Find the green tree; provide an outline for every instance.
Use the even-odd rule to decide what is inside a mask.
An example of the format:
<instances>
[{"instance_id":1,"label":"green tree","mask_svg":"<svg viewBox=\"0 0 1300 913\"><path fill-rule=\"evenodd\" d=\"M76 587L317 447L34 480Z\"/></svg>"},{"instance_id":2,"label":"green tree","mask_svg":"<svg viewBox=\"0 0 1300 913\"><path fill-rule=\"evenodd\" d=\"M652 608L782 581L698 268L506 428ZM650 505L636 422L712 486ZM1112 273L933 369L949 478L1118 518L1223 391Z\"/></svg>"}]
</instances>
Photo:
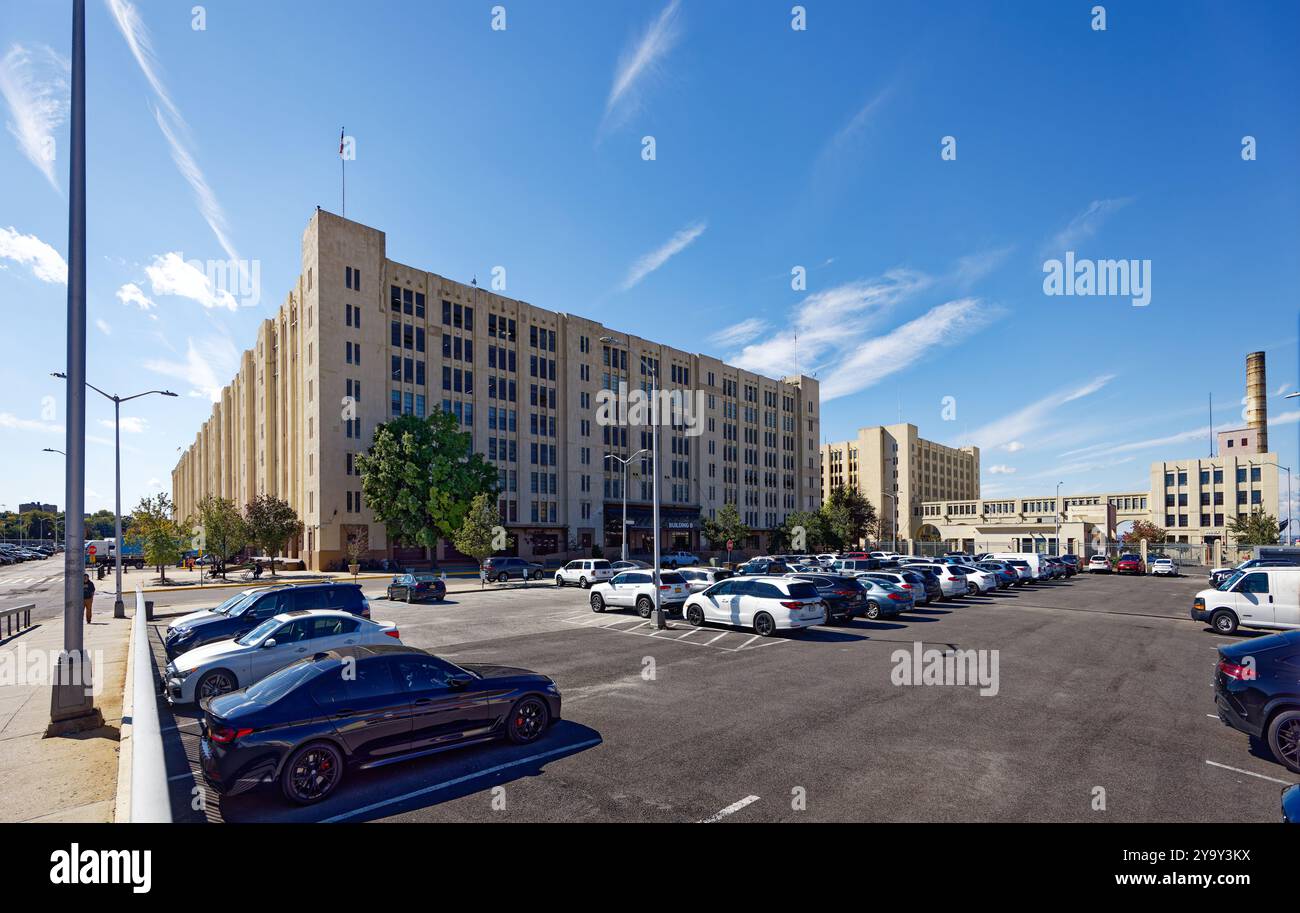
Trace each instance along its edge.
<instances>
[{"instance_id":1,"label":"green tree","mask_svg":"<svg viewBox=\"0 0 1300 913\"><path fill-rule=\"evenodd\" d=\"M865 496L855 488L836 486L821 506L821 513L825 519L831 541L837 548L852 548L876 530L878 522L875 508Z\"/></svg>"},{"instance_id":2,"label":"green tree","mask_svg":"<svg viewBox=\"0 0 1300 913\"><path fill-rule=\"evenodd\" d=\"M246 539L256 544L260 551L271 558L271 575L275 576L275 558L291 538L301 534L303 525L290 505L285 501L268 494L258 496L245 506L244 518L246 525Z\"/></svg>"},{"instance_id":3,"label":"green tree","mask_svg":"<svg viewBox=\"0 0 1300 913\"><path fill-rule=\"evenodd\" d=\"M1149 544L1167 542L1167 531L1151 522L1138 519L1127 532L1121 538L1121 542L1134 545L1145 539Z\"/></svg>"},{"instance_id":4,"label":"green tree","mask_svg":"<svg viewBox=\"0 0 1300 913\"><path fill-rule=\"evenodd\" d=\"M156 496L142 498L132 514L134 520L128 532L124 531L123 537L128 545L140 544L146 564L156 567L160 581L166 583L165 568L178 561L186 540L185 532L174 519L175 506L167 494L161 492Z\"/></svg>"},{"instance_id":5,"label":"green tree","mask_svg":"<svg viewBox=\"0 0 1300 913\"><path fill-rule=\"evenodd\" d=\"M459 527L452 534L452 543L457 550L473 558L478 562L481 587L485 584L482 568L484 560L499 550L510 549L514 539L505 533L503 523L497 508L495 495L487 492L481 492L472 499Z\"/></svg>"},{"instance_id":6,"label":"green tree","mask_svg":"<svg viewBox=\"0 0 1300 913\"><path fill-rule=\"evenodd\" d=\"M773 540L781 542L781 549L788 547L799 553L819 551L826 547L831 538L829 526L825 518L820 512L806 511L795 511L787 516L784 522L774 533Z\"/></svg>"},{"instance_id":7,"label":"green tree","mask_svg":"<svg viewBox=\"0 0 1300 913\"><path fill-rule=\"evenodd\" d=\"M115 535L115 515L113 511L105 509L86 515L84 519L85 529L85 535L86 539L110 538ZM123 516L122 521L124 538L129 526L129 516Z\"/></svg>"},{"instance_id":8,"label":"green tree","mask_svg":"<svg viewBox=\"0 0 1300 913\"><path fill-rule=\"evenodd\" d=\"M727 548L727 540L733 540L739 546L752 535L752 531L743 521L735 504L727 501L718 511L715 518L703 518L701 522L701 531L714 550L721 550Z\"/></svg>"},{"instance_id":9,"label":"green tree","mask_svg":"<svg viewBox=\"0 0 1300 913\"><path fill-rule=\"evenodd\" d=\"M197 505L197 514L190 524L196 538L201 537L200 547L218 561L221 574L224 580L226 562L245 547L249 540L249 527L236 504L229 499L207 495Z\"/></svg>"},{"instance_id":10,"label":"green tree","mask_svg":"<svg viewBox=\"0 0 1300 913\"><path fill-rule=\"evenodd\" d=\"M458 420L450 413L436 411L425 419L406 414L378 426L370 449L356 458L356 466L362 478L362 494L375 517L384 523L390 536L401 542L435 548L439 538L451 539L462 526L474 500L481 494L496 496L498 471L479 454L473 452L471 435L461 430Z\"/></svg>"},{"instance_id":11,"label":"green tree","mask_svg":"<svg viewBox=\"0 0 1300 913\"><path fill-rule=\"evenodd\" d=\"M1227 530L1228 534L1238 545L1269 545L1279 543L1280 531L1277 518L1262 511L1253 511L1248 514L1234 518L1228 523Z\"/></svg>"}]
</instances>

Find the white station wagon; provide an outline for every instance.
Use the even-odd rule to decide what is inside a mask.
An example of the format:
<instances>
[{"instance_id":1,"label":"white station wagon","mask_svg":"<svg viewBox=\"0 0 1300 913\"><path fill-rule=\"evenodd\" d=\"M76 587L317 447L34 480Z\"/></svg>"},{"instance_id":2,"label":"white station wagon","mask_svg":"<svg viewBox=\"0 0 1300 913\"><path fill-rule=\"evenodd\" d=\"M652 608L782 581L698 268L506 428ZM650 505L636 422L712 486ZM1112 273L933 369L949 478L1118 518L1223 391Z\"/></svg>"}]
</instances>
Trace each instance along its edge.
<instances>
[{"instance_id":1,"label":"white station wagon","mask_svg":"<svg viewBox=\"0 0 1300 913\"><path fill-rule=\"evenodd\" d=\"M570 584L575 584L583 589L587 589L593 584L611 579L615 573L610 561L602 559L583 559L571 561L556 571L555 583L558 588Z\"/></svg>"},{"instance_id":2,"label":"white station wagon","mask_svg":"<svg viewBox=\"0 0 1300 913\"><path fill-rule=\"evenodd\" d=\"M299 610L280 614L266 620L239 638L209 643L179 655L166 666L162 676L168 701L173 704L191 703L248 686L281 668L321 652L357 645L400 642L400 633L394 624L374 622L340 610Z\"/></svg>"}]
</instances>

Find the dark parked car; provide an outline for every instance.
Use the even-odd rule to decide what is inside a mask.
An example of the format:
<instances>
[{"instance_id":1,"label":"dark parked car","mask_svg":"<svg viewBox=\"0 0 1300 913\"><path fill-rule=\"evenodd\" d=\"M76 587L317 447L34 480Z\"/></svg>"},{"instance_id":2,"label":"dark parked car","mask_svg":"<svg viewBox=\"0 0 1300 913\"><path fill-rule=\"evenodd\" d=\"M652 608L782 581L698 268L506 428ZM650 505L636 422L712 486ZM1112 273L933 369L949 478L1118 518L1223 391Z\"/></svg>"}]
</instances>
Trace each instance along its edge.
<instances>
[{"instance_id":1,"label":"dark parked car","mask_svg":"<svg viewBox=\"0 0 1300 913\"><path fill-rule=\"evenodd\" d=\"M418 649L399 645L379 645L324 652L284 668L246 688L202 701L200 757L205 778L222 796L244 792L266 781L275 781L286 798L301 805L321 801L338 790L347 767L369 768L503 737L519 745L536 741L561 714L561 694L551 678L522 669L489 664L456 665Z\"/></svg>"},{"instance_id":2,"label":"dark parked car","mask_svg":"<svg viewBox=\"0 0 1300 913\"><path fill-rule=\"evenodd\" d=\"M827 608L827 623L834 623L839 620L847 621L862 614L866 604L866 589L853 577L825 574L799 573L790 575L791 577L812 582Z\"/></svg>"},{"instance_id":3,"label":"dark parked car","mask_svg":"<svg viewBox=\"0 0 1300 913\"><path fill-rule=\"evenodd\" d=\"M1119 558L1115 566L1115 572L1120 575L1125 574L1144 575L1145 569L1143 562L1140 556L1135 554L1123 554Z\"/></svg>"},{"instance_id":4,"label":"dark parked car","mask_svg":"<svg viewBox=\"0 0 1300 913\"><path fill-rule=\"evenodd\" d=\"M783 575L789 573L789 567L783 562L774 558L761 557L752 559L739 566L735 572L739 575Z\"/></svg>"},{"instance_id":5,"label":"dark parked car","mask_svg":"<svg viewBox=\"0 0 1300 913\"><path fill-rule=\"evenodd\" d=\"M1067 567L1069 577L1076 575L1080 572L1080 567L1079 556L1072 554L1060 555L1060 559Z\"/></svg>"},{"instance_id":6,"label":"dark parked car","mask_svg":"<svg viewBox=\"0 0 1300 913\"><path fill-rule=\"evenodd\" d=\"M336 609L369 619L370 607L358 584L338 583L286 585L255 589L229 600L215 611L187 616L171 624L163 638L167 656L172 658L207 643L240 637L268 619L283 613L315 609Z\"/></svg>"},{"instance_id":7,"label":"dark parked car","mask_svg":"<svg viewBox=\"0 0 1300 913\"><path fill-rule=\"evenodd\" d=\"M502 557L498 558L489 558L483 563L482 570L485 580L506 583L511 579L528 580L541 580L544 572L543 566L517 557Z\"/></svg>"},{"instance_id":8,"label":"dark parked car","mask_svg":"<svg viewBox=\"0 0 1300 913\"><path fill-rule=\"evenodd\" d=\"M405 601L409 603L431 600L442 601L446 595L446 585L439 575L429 572L412 573L395 575L387 588L387 599Z\"/></svg>"},{"instance_id":9,"label":"dark parked car","mask_svg":"<svg viewBox=\"0 0 1300 913\"><path fill-rule=\"evenodd\" d=\"M1300 630L1234 642L1218 647L1219 658L1214 677L1215 697L1219 718L1226 724L1246 734L1266 741L1275 757L1294 772L1300 773Z\"/></svg>"}]
</instances>

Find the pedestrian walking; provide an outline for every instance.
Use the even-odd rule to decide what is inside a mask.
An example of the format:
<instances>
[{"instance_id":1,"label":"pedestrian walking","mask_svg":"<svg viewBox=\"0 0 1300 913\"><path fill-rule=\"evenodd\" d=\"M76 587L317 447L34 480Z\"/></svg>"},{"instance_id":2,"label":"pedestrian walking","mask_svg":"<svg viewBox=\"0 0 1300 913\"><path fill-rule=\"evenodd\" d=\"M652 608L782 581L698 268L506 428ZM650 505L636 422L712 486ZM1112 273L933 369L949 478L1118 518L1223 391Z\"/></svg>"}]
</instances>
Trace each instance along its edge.
<instances>
[{"instance_id":1,"label":"pedestrian walking","mask_svg":"<svg viewBox=\"0 0 1300 913\"><path fill-rule=\"evenodd\" d=\"M83 573L83 598L85 613L85 619L87 624L91 623L92 615L92 607L93 599L96 589L88 573Z\"/></svg>"}]
</instances>

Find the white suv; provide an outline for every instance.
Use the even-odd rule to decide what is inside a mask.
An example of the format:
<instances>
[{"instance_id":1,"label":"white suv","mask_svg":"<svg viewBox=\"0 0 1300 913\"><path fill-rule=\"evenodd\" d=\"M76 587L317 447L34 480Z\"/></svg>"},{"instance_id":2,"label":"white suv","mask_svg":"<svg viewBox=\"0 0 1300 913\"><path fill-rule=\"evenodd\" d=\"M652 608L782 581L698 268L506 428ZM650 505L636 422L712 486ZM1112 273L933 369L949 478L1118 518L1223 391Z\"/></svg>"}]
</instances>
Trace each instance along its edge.
<instances>
[{"instance_id":1,"label":"white suv","mask_svg":"<svg viewBox=\"0 0 1300 913\"><path fill-rule=\"evenodd\" d=\"M608 608L619 608L634 607L642 618L649 618L654 610L654 574L652 569L621 572L608 581L595 584L591 587L590 605L594 612L603 612ZM660 601L665 611L677 611L689 596L689 588L685 579L676 571L660 571Z\"/></svg>"},{"instance_id":2,"label":"white suv","mask_svg":"<svg viewBox=\"0 0 1300 913\"><path fill-rule=\"evenodd\" d=\"M682 551L678 551L661 555L661 566L673 568L697 565L701 563L700 559L696 556L688 552Z\"/></svg>"},{"instance_id":3,"label":"white suv","mask_svg":"<svg viewBox=\"0 0 1300 913\"><path fill-rule=\"evenodd\" d=\"M684 615L687 622L696 628L708 622L750 628L758 635L768 637L777 631L804 628L826 623L826 606L813 582L793 578L769 576L742 576L725 579L704 591L690 596L684 607Z\"/></svg>"},{"instance_id":4,"label":"white suv","mask_svg":"<svg viewBox=\"0 0 1300 913\"><path fill-rule=\"evenodd\" d=\"M569 562L564 566L557 570L555 577L555 583L557 587L562 587L568 584L575 584L584 589L588 588L593 584L611 579L614 575L614 571L609 561L601 559L583 559Z\"/></svg>"}]
</instances>

